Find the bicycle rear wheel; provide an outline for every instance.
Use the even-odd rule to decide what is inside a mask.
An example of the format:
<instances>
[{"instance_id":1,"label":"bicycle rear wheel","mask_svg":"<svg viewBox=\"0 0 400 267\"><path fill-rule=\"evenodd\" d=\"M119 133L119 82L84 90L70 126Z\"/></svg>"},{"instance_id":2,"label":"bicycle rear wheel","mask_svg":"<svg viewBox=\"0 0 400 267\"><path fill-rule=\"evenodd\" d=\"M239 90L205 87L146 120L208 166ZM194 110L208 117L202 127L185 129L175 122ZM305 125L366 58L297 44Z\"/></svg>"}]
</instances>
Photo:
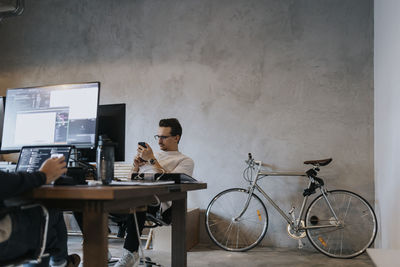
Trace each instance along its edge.
<instances>
[{"instance_id":1,"label":"bicycle rear wheel","mask_svg":"<svg viewBox=\"0 0 400 267\"><path fill-rule=\"evenodd\" d=\"M313 246L322 253L328 256L336 258L353 258L363 253L373 242L376 236L377 230L377 222L375 213L367 201L355 193L343 190L333 190L326 193L328 199L339 221L337 222L322 194L312 201L306 213L305 222L306 226L332 226L334 227L311 229L306 230L308 238Z\"/></svg>"},{"instance_id":2,"label":"bicycle rear wheel","mask_svg":"<svg viewBox=\"0 0 400 267\"><path fill-rule=\"evenodd\" d=\"M264 237L266 233L268 225L268 215L265 205L257 195L252 194L248 207L241 217L237 218L244 208L246 202L250 196L248 190L239 188L234 188L223 191L214 197L208 206L205 216L205 221L207 233L215 244L224 249L230 251L246 251L258 245Z\"/></svg>"}]
</instances>

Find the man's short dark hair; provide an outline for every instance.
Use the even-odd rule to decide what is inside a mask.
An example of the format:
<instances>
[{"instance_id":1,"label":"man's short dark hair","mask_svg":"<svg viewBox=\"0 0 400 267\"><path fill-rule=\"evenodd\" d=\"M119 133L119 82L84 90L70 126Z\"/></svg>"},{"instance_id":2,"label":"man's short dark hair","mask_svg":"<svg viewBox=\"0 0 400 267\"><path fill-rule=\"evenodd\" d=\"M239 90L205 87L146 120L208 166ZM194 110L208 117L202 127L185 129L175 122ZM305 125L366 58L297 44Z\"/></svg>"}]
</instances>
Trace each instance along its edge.
<instances>
[{"instance_id":1,"label":"man's short dark hair","mask_svg":"<svg viewBox=\"0 0 400 267\"><path fill-rule=\"evenodd\" d=\"M178 120L179 119L173 118L170 118L166 119L161 119L159 123L159 127L170 127L171 129L171 136L175 136L179 135L181 138L182 134L182 129L181 125Z\"/></svg>"}]
</instances>

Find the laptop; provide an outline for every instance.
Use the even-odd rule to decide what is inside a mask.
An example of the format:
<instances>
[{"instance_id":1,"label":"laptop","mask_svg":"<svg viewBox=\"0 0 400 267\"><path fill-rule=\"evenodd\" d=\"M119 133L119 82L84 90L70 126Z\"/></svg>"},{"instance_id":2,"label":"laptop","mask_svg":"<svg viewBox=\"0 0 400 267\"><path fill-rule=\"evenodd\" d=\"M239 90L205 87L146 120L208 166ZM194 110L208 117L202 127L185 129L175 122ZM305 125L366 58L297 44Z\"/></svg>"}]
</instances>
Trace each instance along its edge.
<instances>
[{"instance_id":1,"label":"laptop","mask_svg":"<svg viewBox=\"0 0 400 267\"><path fill-rule=\"evenodd\" d=\"M38 171L45 160L52 157L56 157L65 156L65 162L68 162L73 146L67 145L61 145L59 146L26 146L22 147L17 164L16 168L16 172L33 172Z\"/></svg>"}]
</instances>

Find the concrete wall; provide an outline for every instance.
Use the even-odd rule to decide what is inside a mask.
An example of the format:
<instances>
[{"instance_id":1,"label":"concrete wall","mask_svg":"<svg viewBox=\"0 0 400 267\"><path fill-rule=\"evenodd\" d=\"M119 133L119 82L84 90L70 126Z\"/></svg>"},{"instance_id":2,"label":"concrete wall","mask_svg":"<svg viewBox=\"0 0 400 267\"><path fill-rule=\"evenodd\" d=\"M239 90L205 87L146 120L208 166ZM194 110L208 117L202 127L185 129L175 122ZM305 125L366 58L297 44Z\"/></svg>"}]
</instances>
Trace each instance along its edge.
<instances>
[{"instance_id":1,"label":"concrete wall","mask_svg":"<svg viewBox=\"0 0 400 267\"><path fill-rule=\"evenodd\" d=\"M7 19L0 24L0 88L4 95L6 88L98 80L102 82L101 104L127 102L127 160L132 161L137 141L146 141L155 146L152 136L156 133L158 120L167 117L180 118L184 130L180 150L196 160L195 177L208 183L208 190L190 193L188 206L205 208L215 194L229 187L246 187L241 174L248 152L279 169L304 170L303 160L333 157L333 164L323 169L329 188L343 188L357 191L370 201L374 202L373 161L373 1L360 0L254 1L171 0L167 1L44 0L40 1L27 1L26 11L22 17ZM261 183L285 210L289 210L291 203L299 204L306 181L295 178L275 178ZM297 246L296 242L286 237L284 220L270 206L270 229L263 243L279 246Z\"/></svg>"},{"instance_id":2,"label":"concrete wall","mask_svg":"<svg viewBox=\"0 0 400 267\"><path fill-rule=\"evenodd\" d=\"M375 1L375 62L374 66L375 88L375 183L376 211L380 220L380 230L378 234L377 242L378 246L383 248L400 249L400 234L398 230L398 226L400 222L400 200L399 196L400 182L400 167L398 162L400 147L400 108L399 104L400 100L400 77L398 74L400 67L400 34L399 27L400 19L398 15L400 11L400 2L395 0Z\"/></svg>"}]
</instances>

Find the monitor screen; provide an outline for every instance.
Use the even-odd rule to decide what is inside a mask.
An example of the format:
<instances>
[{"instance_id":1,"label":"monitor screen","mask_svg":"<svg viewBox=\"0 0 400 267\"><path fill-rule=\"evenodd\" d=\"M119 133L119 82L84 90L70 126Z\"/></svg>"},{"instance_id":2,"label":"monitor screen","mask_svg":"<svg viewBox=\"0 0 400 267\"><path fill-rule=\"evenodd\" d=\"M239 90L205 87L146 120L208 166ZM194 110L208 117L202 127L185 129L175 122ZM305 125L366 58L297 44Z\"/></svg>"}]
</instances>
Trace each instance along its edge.
<instances>
[{"instance_id":1,"label":"monitor screen","mask_svg":"<svg viewBox=\"0 0 400 267\"><path fill-rule=\"evenodd\" d=\"M1 146L1 142L3 127L4 113L5 97L0 97L0 144Z\"/></svg>"},{"instance_id":2,"label":"monitor screen","mask_svg":"<svg viewBox=\"0 0 400 267\"><path fill-rule=\"evenodd\" d=\"M50 146L48 147L24 147L22 148L16 168L16 172L34 172L39 170L44 161L52 157L59 157L64 156L67 163L70 156L72 146Z\"/></svg>"},{"instance_id":3,"label":"monitor screen","mask_svg":"<svg viewBox=\"0 0 400 267\"><path fill-rule=\"evenodd\" d=\"M93 83L71 84L24 88L8 89L7 94L7 104L5 109L3 133L1 148L3 150L18 150L23 146L64 145L74 145L78 148L95 148L97 112L99 97L100 82L91 82Z\"/></svg>"},{"instance_id":4,"label":"monitor screen","mask_svg":"<svg viewBox=\"0 0 400 267\"><path fill-rule=\"evenodd\" d=\"M107 105L99 105L98 112L98 136L102 135L106 135L112 142L116 144L115 149L115 161L125 161L125 126L126 108L126 104L111 104ZM84 161L91 162L96 161L96 149L80 149L80 159Z\"/></svg>"}]
</instances>

